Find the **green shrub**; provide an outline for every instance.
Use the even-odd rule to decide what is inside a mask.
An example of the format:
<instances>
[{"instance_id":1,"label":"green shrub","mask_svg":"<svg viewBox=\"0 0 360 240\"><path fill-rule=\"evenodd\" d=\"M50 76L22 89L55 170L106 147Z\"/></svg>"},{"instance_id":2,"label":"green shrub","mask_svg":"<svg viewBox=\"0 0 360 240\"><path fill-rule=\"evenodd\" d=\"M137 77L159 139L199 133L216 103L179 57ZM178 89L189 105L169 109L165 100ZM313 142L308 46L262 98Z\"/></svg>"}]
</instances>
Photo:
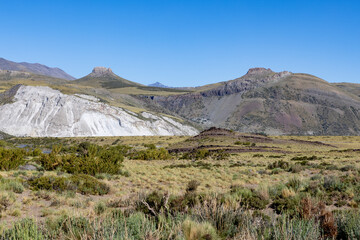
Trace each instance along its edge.
<instances>
[{"instance_id":1,"label":"green shrub","mask_svg":"<svg viewBox=\"0 0 360 240\"><path fill-rule=\"evenodd\" d=\"M301 198L300 200L299 196L294 196L286 197L278 196L273 202L271 205L271 206L277 214L287 214L290 216L297 216L299 213Z\"/></svg>"},{"instance_id":2,"label":"green shrub","mask_svg":"<svg viewBox=\"0 0 360 240\"><path fill-rule=\"evenodd\" d=\"M16 198L13 193L8 193L4 192L6 193L0 193L0 214L3 211L7 210L8 206L9 207L15 202Z\"/></svg>"},{"instance_id":3,"label":"green shrub","mask_svg":"<svg viewBox=\"0 0 360 240\"><path fill-rule=\"evenodd\" d=\"M290 167L290 164L288 162L281 160L280 161L276 161L270 164L269 164L267 168L270 169L274 169L279 168L287 171Z\"/></svg>"},{"instance_id":4,"label":"green shrub","mask_svg":"<svg viewBox=\"0 0 360 240\"><path fill-rule=\"evenodd\" d=\"M326 191L331 192L337 191L341 192L345 191L347 186L337 177L335 176L326 176L324 179L323 187L324 187Z\"/></svg>"},{"instance_id":5,"label":"green shrub","mask_svg":"<svg viewBox=\"0 0 360 240\"><path fill-rule=\"evenodd\" d=\"M253 157L264 157L264 155L262 154L254 154Z\"/></svg>"},{"instance_id":6,"label":"green shrub","mask_svg":"<svg viewBox=\"0 0 360 240\"><path fill-rule=\"evenodd\" d=\"M186 192L195 192L200 185L200 184L201 183L196 180L191 180L190 182L189 180L186 190Z\"/></svg>"},{"instance_id":7,"label":"green shrub","mask_svg":"<svg viewBox=\"0 0 360 240\"><path fill-rule=\"evenodd\" d=\"M181 159L188 159L203 160L211 156L211 152L207 149L199 149L193 152L185 153L184 153Z\"/></svg>"},{"instance_id":8,"label":"green shrub","mask_svg":"<svg viewBox=\"0 0 360 240\"><path fill-rule=\"evenodd\" d=\"M355 166L351 165L347 165L341 168L339 169L344 172L349 171L356 171L357 170Z\"/></svg>"},{"instance_id":9,"label":"green shrub","mask_svg":"<svg viewBox=\"0 0 360 240\"><path fill-rule=\"evenodd\" d=\"M240 201L240 205L245 208L250 209L265 209L268 204L269 204L269 200L267 199L263 196L253 189L239 188L235 188L231 190L231 195L235 196L238 201Z\"/></svg>"},{"instance_id":10,"label":"green shrub","mask_svg":"<svg viewBox=\"0 0 360 240\"><path fill-rule=\"evenodd\" d=\"M144 144L144 148L145 147L151 150L157 149L156 148L155 144Z\"/></svg>"},{"instance_id":11,"label":"green shrub","mask_svg":"<svg viewBox=\"0 0 360 240\"><path fill-rule=\"evenodd\" d=\"M59 154L60 150L59 147L53 147L53 151L49 154L42 154L39 160L40 164L44 167L45 170L51 170L60 169L68 173L77 174L88 174L94 176L99 173L118 174L120 173L122 165L124 159L123 152L126 150L121 146L108 146L102 147L85 142L79 145L77 149L77 156L75 153L71 154Z\"/></svg>"},{"instance_id":12,"label":"green shrub","mask_svg":"<svg viewBox=\"0 0 360 240\"><path fill-rule=\"evenodd\" d=\"M318 157L314 155L312 156L307 157L309 156L300 156L294 157L290 160L295 161L307 161L314 160L318 160L322 159Z\"/></svg>"},{"instance_id":13,"label":"green shrub","mask_svg":"<svg viewBox=\"0 0 360 240\"><path fill-rule=\"evenodd\" d=\"M138 151L131 154L130 159L139 160L166 160L171 159L171 155L169 153L165 148L161 148L157 149L156 148L154 149L150 149Z\"/></svg>"},{"instance_id":14,"label":"green shrub","mask_svg":"<svg viewBox=\"0 0 360 240\"><path fill-rule=\"evenodd\" d=\"M25 163L24 157L26 153L27 152L23 149L8 149L0 148L0 170L5 171L7 171L17 169L17 168Z\"/></svg>"},{"instance_id":15,"label":"green shrub","mask_svg":"<svg viewBox=\"0 0 360 240\"><path fill-rule=\"evenodd\" d=\"M32 152L31 156L32 155L34 157L41 156L42 152L41 149L37 148L35 148Z\"/></svg>"},{"instance_id":16,"label":"green shrub","mask_svg":"<svg viewBox=\"0 0 360 240\"><path fill-rule=\"evenodd\" d=\"M236 145L240 145L249 146L256 146L256 144L255 143L247 142L246 142L237 141L233 143Z\"/></svg>"},{"instance_id":17,"label":"green shrub","mask_svg":"<svg viewBox=\"0 0 360 240\"><path fill-rule=\"evenodd\" d=\"M164 199L163 195L156 191L153 191L153 192L147 195L144 199L137 202L136 205L136 210L145 213L143 214L147 214L155 216L159 213L160 213L164 206Z\"/></svg>"},{"instance_id":18,"label":"green shrub","mask_svg":"<svg viewBox=\"0 0 360 240\"><path fill-rule=\"evenodd\" d=\"M22 193L24 191L24 187L20 180L8 179L0 179L0 187L5 190L9 190L14 192L15 193Z\"/></svg>"},{"instance_id":19,"label":"green shrub","mask_svg":"<svg viewBox=\"0 0 360 240\"><path fill-rule=\"evenodd\" d=\"M218 150L212 153L214 159L219 160L224 160L229 158L230 156L231 155L223 150Z\"/></svg>"},{"instance_id":20,"label":"green shrub","mask_svg":"<svg viewBox=\"0 0 360 240\"><path fill-rule=\"evenodd\" d=\"M295 173L299 173L305 168L301 165L299 164L295 164L291 166L289 170L290 172Z\"/></svg>"},{"instance_id":21,"label":"green shrub","mask_svg":"<svg viewBox=\"0 0 360 240\"><path fill-rule=\"evenodd\" d=\"M94 206L94 210L97 215L99 215L105 212L106 208L106 207L105 203L101 202L99 202Z\"/></svg>"},{"instance_id":22,"label":"green shrub","mask_svg":"<svg viewBox=\"0 0 360 240\"><path fill-rule=\"evenodd\" d=\"M31 179L28 181L30 186L32 186L34 190L52 190L60 192L67 191L76 191L82 194L101 195L107 194L110 189L106 184L101 182L95 178L87 175L82 174L78 174L67 178L63 177L44 176L37 178Z\"/></svg>"}]
</instances>

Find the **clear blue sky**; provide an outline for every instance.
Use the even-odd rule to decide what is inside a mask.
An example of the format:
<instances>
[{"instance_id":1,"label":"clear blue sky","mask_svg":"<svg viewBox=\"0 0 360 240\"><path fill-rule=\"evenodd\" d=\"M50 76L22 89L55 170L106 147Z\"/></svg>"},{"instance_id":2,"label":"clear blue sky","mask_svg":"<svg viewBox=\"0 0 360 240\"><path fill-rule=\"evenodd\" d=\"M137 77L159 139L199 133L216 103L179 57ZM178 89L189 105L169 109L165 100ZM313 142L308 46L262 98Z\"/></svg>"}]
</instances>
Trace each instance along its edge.
<instances>
[{"instance_id":1,"label":"clear blue sky","mask_svg":"<svg viewBox=\"0 0 360 240\"><path fill-rule=\"evenodd\" d=\"M89 73L94 66L102 66L111 67L115 73L130 80L146 84L158 81L170 86L195 86L228 80L244 75L250 67L266 67L278 71L286 70L313 74L331 82L360 82L360 0L283 0L265 1L253 0L239 1L223 0L139 0L117 1L103 0L71 1L67 0L27 1L1 1L0 28L0 57L15 61L37 62L53 67L59 67L75 77L81 77Z\"/></svg>"}]
</instances>

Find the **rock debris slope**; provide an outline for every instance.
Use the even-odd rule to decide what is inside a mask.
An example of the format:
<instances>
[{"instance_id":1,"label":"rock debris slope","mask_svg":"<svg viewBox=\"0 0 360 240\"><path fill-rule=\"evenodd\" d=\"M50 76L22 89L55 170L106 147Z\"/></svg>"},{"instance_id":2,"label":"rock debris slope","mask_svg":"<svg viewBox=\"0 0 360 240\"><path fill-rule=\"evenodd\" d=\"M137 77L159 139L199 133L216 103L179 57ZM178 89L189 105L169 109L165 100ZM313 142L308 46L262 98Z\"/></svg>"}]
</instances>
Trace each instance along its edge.
<instances>
[{"instance_id":1,"label":"rock debris slope","mask_svg":"<svg viewBox=\"0 0 360 240\"><path fill-rule=\"evenodd\" d=\"M79 95L67 95L48 87L37 87L20 85L11 90L12 94L12 101L0 106L0 130L8 134L16 136L47 137L100 136L119 136L164 135L196 135L198 131L194 128L164 116L158 116L148 112L136 113L124 109L111 106L101 102L97 99Z\"/></svg>"}]
</instances>

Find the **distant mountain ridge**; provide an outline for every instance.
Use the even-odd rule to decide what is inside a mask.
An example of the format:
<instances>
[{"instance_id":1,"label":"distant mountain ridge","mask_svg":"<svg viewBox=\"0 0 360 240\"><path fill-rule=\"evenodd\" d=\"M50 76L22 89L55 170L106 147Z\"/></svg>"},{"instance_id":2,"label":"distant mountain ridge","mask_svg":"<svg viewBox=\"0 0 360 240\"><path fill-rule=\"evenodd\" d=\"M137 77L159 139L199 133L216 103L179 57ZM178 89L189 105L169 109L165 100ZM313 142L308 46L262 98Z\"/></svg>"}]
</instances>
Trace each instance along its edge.
<instances>
[{"instance_id":1,"label":"distant mountain ridge","mask_svg":"<svg viewBox=\"0 0 360 240\"><path fill-rule=\"evenodd\" d=\"M6 70L15 71L28 72L41 75L69 80L75 80L75 78L59 68L53 68L37 63L33 63L21 62L19 63L7 60L3 58L0 58L0 70Z\"/></svg>"},{"instance_id":2,"label":"distant mountain ridge","mask_svg":"<svg viewBox=\"0 0 360 240\"><path fill-rule=\"evenodd\" d=\"M172 88L170 87L165 85L159 82L155 82L155 83L150 84L147 86L152 87L167 88Z\"/></svg>"}]
</instances>

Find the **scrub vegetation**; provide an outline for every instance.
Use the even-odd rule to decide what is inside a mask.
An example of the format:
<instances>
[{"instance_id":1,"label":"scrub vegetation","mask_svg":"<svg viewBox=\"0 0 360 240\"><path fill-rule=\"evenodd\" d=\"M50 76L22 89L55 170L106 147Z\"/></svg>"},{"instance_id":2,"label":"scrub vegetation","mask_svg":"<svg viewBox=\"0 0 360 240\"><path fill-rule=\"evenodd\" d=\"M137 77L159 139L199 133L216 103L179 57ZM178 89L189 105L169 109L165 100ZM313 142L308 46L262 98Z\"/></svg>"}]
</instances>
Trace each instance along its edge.
<instances>
[{"instance_id":1,"label":"scrub vegetation","mask_svg":"<svg viewBox=\"0 0 360 240\"><path fill-rule=\"evenodd\" d=\"M194 137L135 137L59 138L11 138L0 141L0 239L215 239L360 239L360 160L359 137L267 136L260 134L242 134L221 129L210 129Z\"/></svg>"}]
</instances>

